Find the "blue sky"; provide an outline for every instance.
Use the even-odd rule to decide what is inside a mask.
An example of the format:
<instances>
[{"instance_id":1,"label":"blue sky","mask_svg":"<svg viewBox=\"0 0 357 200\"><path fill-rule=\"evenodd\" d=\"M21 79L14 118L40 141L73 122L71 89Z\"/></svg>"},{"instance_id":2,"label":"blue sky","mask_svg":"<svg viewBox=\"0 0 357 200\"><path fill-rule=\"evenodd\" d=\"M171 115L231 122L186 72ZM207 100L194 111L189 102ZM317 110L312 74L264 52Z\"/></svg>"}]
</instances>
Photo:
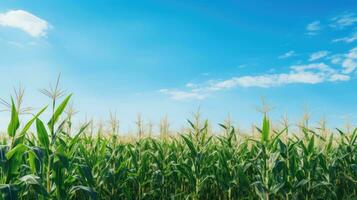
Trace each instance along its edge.
<instances>
[{"instance_id":1,"label":"blue sky","mask_svg":"<svg viewBox=\"0 0 357 200\"><path fill-rule=\"evenodd\" d=\"M62 86L69 92L74 92L74 104L80 112L76 118L82 119L86 116L93 116L97 119L106 119L110 110L115 110L125 129L132 127L137 113L142 113L144 119L158 122L160 118L167 114L173 126L180 126L200 106L204 116L216 123L223 121L229 112L235 122L246 128L252 123L260 121L260 115L255 109L262 97L276 108L270 113L276 121L286 113L293 120L300 119L305 107L309 108L314 120L325 117L332 126L341 125L346 118L356 125L357 119L356 91L357 51L357 1L276 1L272 2L260 1L108 1L60 0L46 4L38 0L3 0L0 7L0 97L8 99L13 87L21 83L26 87L25 103L37 108L49 102L37 90L55 81L58 74L62 73ZM6 114L2 113L0 123L6 123Z\"/></svg>"}]
</instances>

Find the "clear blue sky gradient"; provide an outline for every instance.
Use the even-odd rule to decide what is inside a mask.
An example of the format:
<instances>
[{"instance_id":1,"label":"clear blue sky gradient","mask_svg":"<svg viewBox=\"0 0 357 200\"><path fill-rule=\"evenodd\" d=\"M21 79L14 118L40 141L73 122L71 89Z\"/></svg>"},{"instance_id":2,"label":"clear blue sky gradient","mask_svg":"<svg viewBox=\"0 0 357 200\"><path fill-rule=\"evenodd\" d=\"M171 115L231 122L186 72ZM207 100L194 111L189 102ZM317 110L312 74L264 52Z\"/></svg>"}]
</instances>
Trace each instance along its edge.
<instances>
[{"instance_id":1,"label":"clear blue sky gradient","mask_svg":"<svg viewBox=\"0 0 357 200\"><path fill-rule=\"evenodd\" d=\"M225 1L161 1L157 0L143 1L61 0L46 2L38 0L2 0L0 7L0 14L13 10L23 10L48 22L50 26L44 37L34 37L19 29L0 25L0 97L8 99L13 87L21 83L26 87L26 104L37 108L49 101L37 91L55 80L58 73L62 74L63 87L74 94L74 104L80 112L77 117L82 120L86 116L93 116L98 119L106 120L109 110L116 110L124 130L132 127L137 113L142 113L144 119L158 122L166 113L174 127L182 124L199 105L204 115L215 123L222 122L229 112L235 122L247 127L254 122L260 122L260 115L255 109L262 96L275 107L271 114L276 121L286 112L294 121L300 118L306 105L310 110L314 120L325 117L331 126L341 125L347 117L353 124L357 124L357 92L356 70L346 73L342 63L350 51L357 46L357 39L347 42L342 40L357 34L357 1L309 1L305 0L293 1L278 1L270 2L261 0ZM318 83L281 83L263 87L235 85L228 88L213 90L208 89L213 85L232 78L266 76L292 73L292 66L304 66L317 63L323 64L336 71L341 75L348 76L348 80L340 81L322 81ZM173 93L201 95L201 97L175 99ZM337 18L350 19L352 23L336 28ZM328 52L325 56L314 60L311 56L317 52ZM7 120L6 114L2 113L0 123L2 128ZM338 57L343 60L332 64L333 57ZM188 83L200 89L196 92L193 88L187 87ZM319 21L316 27L311 23Z\"/></svg>"}]
</instances>

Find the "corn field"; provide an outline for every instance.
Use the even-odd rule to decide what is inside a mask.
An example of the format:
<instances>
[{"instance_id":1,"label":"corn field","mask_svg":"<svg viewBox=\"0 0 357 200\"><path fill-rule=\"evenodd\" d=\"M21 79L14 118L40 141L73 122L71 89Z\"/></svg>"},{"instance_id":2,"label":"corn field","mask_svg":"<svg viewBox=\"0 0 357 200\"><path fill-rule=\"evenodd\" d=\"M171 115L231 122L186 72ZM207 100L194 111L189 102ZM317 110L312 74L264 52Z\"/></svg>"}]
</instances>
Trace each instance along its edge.
<instances>
[{"instance_id":1,"label":"corn field","mask_svg":"<svg viewBox=\"0 0 357 200\"><path fill-rule=\"evenodd\" d=\"M103 133L91 134L88 130L90 123L85 124L75 132L71 134L71 118L63 115L71 96L67 97L57 105L58 92L53 98L50 108L45 107L36 114L26 123L20 124L19 115L20 109L13 100L10 104L11 119L8 125L7 136L1 138L0 155L0 199L115 199L217 199L221 200L248 199L357 199L357 129L353 129L348 132L336 129L335 133L321 134L321 129L311 128L306 124L299 128L300 134L294 134L287 125L280 130L273 129L267 113L263 114L262 124L255 129L260 133L257 137L240 135L234 127L226 124L220 124L225 134L217 135L209 134L207 122L201 124L188 121L191 128L177 136L162 135L158 138L141 136L129 142L123 141L114 133ZM48 109L53 112L49 121L43 121L41 114Z\"/></svg>"}]
</instances>

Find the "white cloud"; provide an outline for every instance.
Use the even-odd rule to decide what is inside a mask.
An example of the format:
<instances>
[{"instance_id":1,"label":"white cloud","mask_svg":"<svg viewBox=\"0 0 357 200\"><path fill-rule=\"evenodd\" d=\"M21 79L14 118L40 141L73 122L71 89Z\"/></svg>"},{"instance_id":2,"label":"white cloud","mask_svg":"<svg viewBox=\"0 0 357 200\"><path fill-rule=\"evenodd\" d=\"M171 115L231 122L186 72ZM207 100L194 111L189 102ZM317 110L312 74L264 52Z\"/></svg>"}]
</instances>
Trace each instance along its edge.
<instances>
[{"instance_id":1,"label":"white cloud","mask_svg":"<svg viewBox=\"0 0 357 200\"><path fill-rule=\"evenodd\" d=\"M205 98L206 98L206 94L201 94L197 92L189 91L182 91L174 89L162 89L158 91L164 94L169 95L172 99L177 100L187 100L192 99L201 100Z\"/></svg>"},{"instance_id":2,"label":"white cloud","mask_svg":"<svg viewBox=\"0 0 357 200\"><path fill-rule=\"evenodd\" d=\"M289 51L284 54L279 56L278 58L280 59L284 59L292 57L296 55L295 51L291 51L293 50Z\"/></svg>"},{"instance_id":3,"label":"white cloud","mask_svg":"<svg viewBox=\"0 0 357 200\"><path fill-rule=\"evenodd\" d=\"M228 80L222 81L210 86L212 90L216 90L229 89L237 87L262 87L266 88L271 87L288 84L299 83L310 84L314 84L323 82L328 81L338 81L347 80L347 76L339 74L335 70L331 68L327 65L323 63L312 63L314 64L290 66L291 70L289 73L271 74L255 76L251 76L235 77Z\"/></svg>"},{"instance_id":4,"label":"white cloud","mask_svg":"<svg viewBox=\"0 0 357 200\"><path fill-rule=\"evenodd\" d=\"M350 77L348 75L340 74L332 74L329 79L329 81L333 81L331 82L338 81L346 81L350 80Z\"/></svg>"},{"instance_id":5,"label":"white cloud","mask_svg":"<svg viewBox=\"0 0 357 200\"><path fill-rule=\"evenodd\" d=\"M273 87L290 84L316 84L325 82L329 82L346 81L350 80L350 76L341 73L327 65L323 63L313 63L305 65L295 65L290 67L290 71L286 73L265 74L261 75L253 76L246 76L234 77L226 80L220 81L209 81L204 84L195 84L195 88L190 84L186 85L186 90L164 89L160 90L160 92L169 95L173 99L177 100L194 99L203 99L209 96L212 92L231 89L238 87L257 87L266 88Z\"/></svg>"},{"instance_id":6,"label":"white cloud","mask_svg":"<svg viewBox=\"0 0 357 200\"><path fill-rule=\"evenodd\" d=\"M26 11L22 10L11 10L9 11L4 13L0 13L0 25L20 29L28 34L33 37L40 37L45 36L47 35L47 31L49 28L49 23L46 21Z\"/></svg>"},{"instance_id":7,"label":"white cloud","mask_svg":"<svg viewBox=\"0 0 357 200\"><path fill-rule=\"evenodd\" d=\"M301 65L294 65L290 67L293 71L298 72L304 72L308 70L324 72L329 73L333 73L336 71L327 65L323 63L311 63L313 64Z\"/></svg>"},{"instance_id":8,"label":"white cloud","mask_svg":"<svg viewBox=\"0 0 357 200\"><path fill-rule=\"evenodd\" d=\"M197 88L197 85L193 83L187 83L185 86L188 88Z\"/></svg>"},{"instance_id":9,"label":"white cloud","mask_svg":"<svg viewBox=\"0 0 357 200\"><path fill-rule=\"evenodd\" d=\"M310 56L309 61L315 61L324 57L328 55L329 53L329 51L317 51L319 52L312 53Z\"/></svg>"},{"instance_id":10,"label":"white cloud","mask_svg":"<svg viewBox=\"0 0 357 200\"><path fill-rule=\"evenodd\" d=\"M332 64L342 66L342 73L347 74L349 74L353 72L357 69L357 47L350 49L347 53L343 54L335 54L330 56L329 58Z\"/></svg>"},{"instance_id":11,"label":"white cloud","mask_svg":"<svg viewBox=\"0 0 357 200\"><path fill-rule=\"evenodd\" d=\"M351 43L357 40L357 32L353 34L352 35L347 37L339 38L332 40L332 42L340 42Z\"/></svg>"},{"instance_id":12,"label":"white cloud","mask_svg":"<svg viewBox=\"0 0 357 200\"><path fill-rule=\"evenodd\" d=\"M357 24L357 15L356 17L354 13L349 13L341 15L332 18L332 22L331 26L337 28L341 29L346 27L354 25L356 22Z\"/></svg>"},{"instance_id":13,"label":"white cloud","mask_svg":"<svg viewBox=\"0 0 357 200\"><path fill-rule=\"evenodd\" d=\"M344 70L343 72L348 74L349 73L353 72L357 67L357 62L355 60L351 59L347 58L349 59L345 59L342 64L343 68L344 66Z\"/></svg>"},{"instance_id":14,"label":"white cloud","mask_svg":"<svg viewBox=\"0 0 357 200\"><path fill-rule=\"evenodd\" d=\"M309 72L299 72L295 73L291 73L285 74L286 73L278 74L274 74L255 76L250 76L236 77L229 80L223 81L216 84L211 87L214 90L230 89L238 86L243 87L261 87L266 88L285 84L296 83L304 83L313 84L322 82L323 78L318 74L313 73Z\"/></svg>"},{"instance_id":15,"label":"white cloud","mask_svg":"<svg viewBox=\"0 0 357 200\"><path fill-rule=\"evenodd\" d=\"M322 28L321 29L321 25L320 21L315 21L310 23L306 26L307 34L310 35L314 35L318 34L318 33Z\"/></svg>"},{"instance_id":16,"label":"white cloud","mask_svg":"<svg viewBox=\"0 0 357 200\"><path fill-rule=\"evenodd\" d=\"M329 56L328 60L329 58L331 62L331 63L337 65L337 64L341 64L341 63L343 60L344 55L342 54L336 54Z\"/></svg>"},{"instance_id":17,"label":"white cloud","mask_svg":"<svg viewBox=\"0 0 357 200\"><path fill-rule=\"evenodd\" d=\"M357 70L357 47L352 49L345 55L345 58L342 63L342 67L344 68L343 73L347 74L352 73L356 68Z\"/></svg>"}]
</instances>

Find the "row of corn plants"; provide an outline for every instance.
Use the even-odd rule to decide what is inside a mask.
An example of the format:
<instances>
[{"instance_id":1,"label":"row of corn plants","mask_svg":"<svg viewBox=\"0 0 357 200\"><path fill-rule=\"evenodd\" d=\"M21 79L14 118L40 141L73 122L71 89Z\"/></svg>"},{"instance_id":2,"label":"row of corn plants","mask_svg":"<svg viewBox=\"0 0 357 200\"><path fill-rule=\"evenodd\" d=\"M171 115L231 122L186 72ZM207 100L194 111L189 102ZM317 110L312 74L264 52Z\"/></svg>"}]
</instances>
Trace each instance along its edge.
<instances>
[{"instance_id":1,"label":"row of corn plants","mask_svg":"<svg viewBox=\"0 0 357 200\"><path fill-rule=\"evenodd\" d=\"M289 127L274 130L268 116L264 114L261 126L256 128L260 137L242 137L231 125L219 124L225 130L223 135L211 135L208 130L208 121L202 124L189 122L190 128L176 137L166 137L158 138L144 137L128 142L123 142L116 134L108 133L88 134L87 128L89 124L85 124L75 133L70 133L71 119L62 115L72 96L67 96L59 105L55 95L50 107L44 107L26 123L20 125L19 110L14 102L11 103L11 118L7 131L7 137L2 137L0 148L0 199L130 199L134 200L145 199L217 199L221 200L248 199L357 199L357 129L347 132L337 129L335 134L321 136L318 129L312 129L307 126L300 126L301 135L290 133ZM43 121L41 115L46 109L52 112L49 121Z\"/></svg>"}]
</instances>

